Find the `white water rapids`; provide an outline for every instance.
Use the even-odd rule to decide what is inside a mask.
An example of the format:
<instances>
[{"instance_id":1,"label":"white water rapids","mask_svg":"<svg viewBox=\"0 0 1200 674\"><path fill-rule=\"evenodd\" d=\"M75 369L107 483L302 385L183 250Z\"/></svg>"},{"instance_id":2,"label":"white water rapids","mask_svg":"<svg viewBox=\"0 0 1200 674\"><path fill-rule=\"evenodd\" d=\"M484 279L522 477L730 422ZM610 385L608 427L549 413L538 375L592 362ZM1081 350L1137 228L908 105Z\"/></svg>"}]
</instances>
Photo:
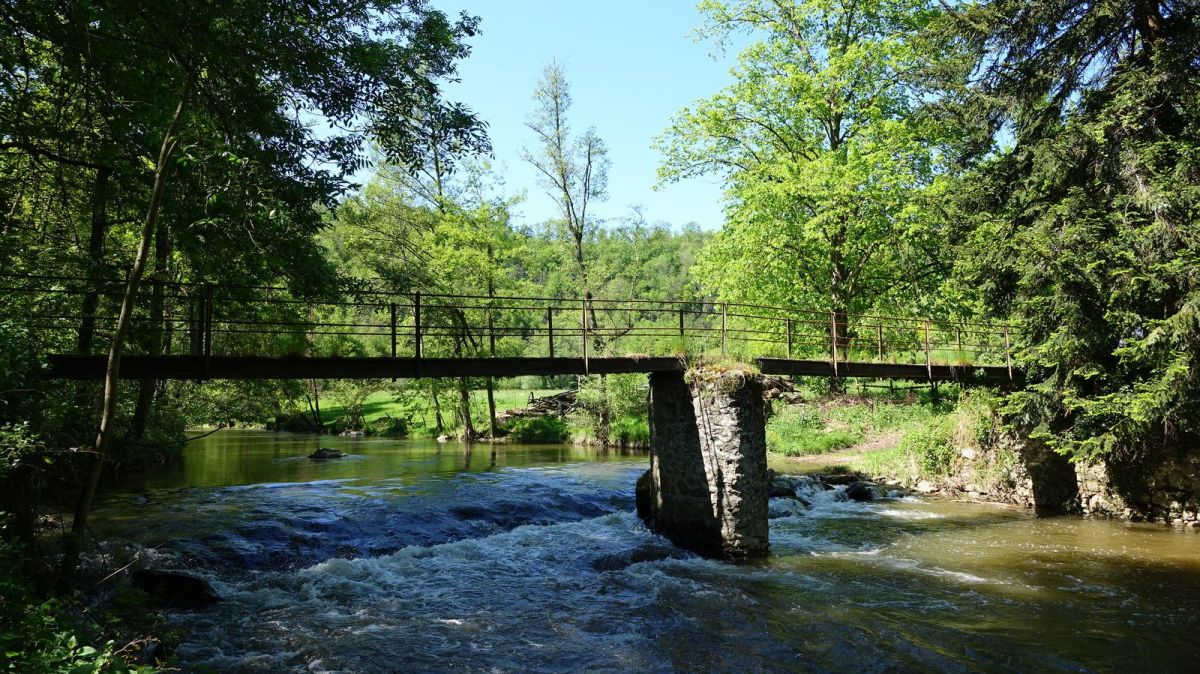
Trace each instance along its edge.
<instances>
[{"instance_id":1,"label":"white water rapids","mask_svg":"<svg viewBox=\"0 0 1200 674\"><path fill-rule=\"evenodd\" d=\"M223 599L211 609L170 615L186 636L177 653L186 671L238 672L820 671L1188 671L1200 652L1193 637L1200 624L1200 536L1160 528L1064 518L1044 521L1008 508L902 498L855 503L806 479L798 489L812 507L791 500L772 500L771 557L762 564L734 565L699 558L646 531L633 513L633 483L645 466L644 457L612 457L559 448L466 449L398 442L355 444L352 458L327 469L298 458L311 449L291 436L243 434L195 448L191 470L110 493L96 520L111 553L138 551L154 566L184 570L209 579Z\"/></svg>"}]
</instances>

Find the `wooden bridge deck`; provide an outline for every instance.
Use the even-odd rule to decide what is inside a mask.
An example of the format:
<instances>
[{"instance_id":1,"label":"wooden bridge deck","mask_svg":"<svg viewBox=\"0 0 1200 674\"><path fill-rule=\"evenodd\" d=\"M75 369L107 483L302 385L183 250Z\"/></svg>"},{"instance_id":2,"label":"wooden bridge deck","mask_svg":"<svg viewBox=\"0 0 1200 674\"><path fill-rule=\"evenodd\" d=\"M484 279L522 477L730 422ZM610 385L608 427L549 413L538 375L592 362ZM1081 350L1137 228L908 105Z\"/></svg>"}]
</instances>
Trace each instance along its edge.
<instances>
[{"instance_id":1,"label":"wooden bridge deck","mask_svg":"<svg viewBox=\"0 0 1200 674\"><path fill-rule=\"evenodd\" d=\"M371 378L510 377L526 375L571 375L644 373L682 370L686 366L682 360L674 357L601 357L585 359L576 357L464 358L352 357L166 356L130 355L122 359L122 376L127 379L232 380L275 379L348 379ZM1011 381L1007 367L985 367L857 362L838 362L836 369L830 361L758 358L756 362L763 374L938 381L989 384L1005 384ZM54 378L82 380L103 378L106 362L104 356L55 355L49 357L49 375Z\"/></svg>"}]
</instances>

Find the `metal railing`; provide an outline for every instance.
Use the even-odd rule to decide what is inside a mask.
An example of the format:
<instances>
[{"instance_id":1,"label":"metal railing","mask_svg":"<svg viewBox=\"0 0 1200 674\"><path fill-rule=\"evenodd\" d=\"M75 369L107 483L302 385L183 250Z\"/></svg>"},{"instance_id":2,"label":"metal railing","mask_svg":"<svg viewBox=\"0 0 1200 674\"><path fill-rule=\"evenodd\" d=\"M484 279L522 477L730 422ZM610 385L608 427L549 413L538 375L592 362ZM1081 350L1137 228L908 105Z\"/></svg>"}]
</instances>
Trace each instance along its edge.
<instances>
[{"instance_id":1,"label":"metal railing","mask_svg":"<svg viewBox=\"0 0 1200 674\"><path fill-rule=\"evenodd\" d=\"M336 299L303 299L282 288L148 281L141 285L127 353L179 355L459 357L523 357L588 358L604 356L683 356L748 360L759 357L825 361L834 365L855 362L1007 367L1012 370L1009 325L915 317L869 315L707 300L574 298L424 293L392 293L375 290L353 290ZM63 277L0 275L0 319L25 328L54 353L77 353L83 343L102 349L113 331L124 282Z\"/></svg>"}]
</instances>

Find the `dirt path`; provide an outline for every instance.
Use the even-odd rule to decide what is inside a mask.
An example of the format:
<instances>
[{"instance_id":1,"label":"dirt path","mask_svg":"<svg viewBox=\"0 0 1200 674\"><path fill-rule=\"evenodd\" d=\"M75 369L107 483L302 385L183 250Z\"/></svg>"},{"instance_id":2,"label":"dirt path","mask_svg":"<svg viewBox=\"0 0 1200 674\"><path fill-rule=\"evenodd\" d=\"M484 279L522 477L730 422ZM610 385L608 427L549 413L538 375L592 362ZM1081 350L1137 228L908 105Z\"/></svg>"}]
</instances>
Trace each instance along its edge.
<instances>
[{"instance_id":1,"label":"dirt path","mask_svg":"<svg viewBox=\"0 0 1200 674\"><path fill-rule=\"evenodd\" d=\"M899 429L893 429L874 435L855 445L838 451L812 455L794 456L772 456L772 462L788 470L798 470L802 472L818 471L836 465L850 466L854 460L872 452L895 447L899 445L903 432Z\"/></svg>"}]
</instances>

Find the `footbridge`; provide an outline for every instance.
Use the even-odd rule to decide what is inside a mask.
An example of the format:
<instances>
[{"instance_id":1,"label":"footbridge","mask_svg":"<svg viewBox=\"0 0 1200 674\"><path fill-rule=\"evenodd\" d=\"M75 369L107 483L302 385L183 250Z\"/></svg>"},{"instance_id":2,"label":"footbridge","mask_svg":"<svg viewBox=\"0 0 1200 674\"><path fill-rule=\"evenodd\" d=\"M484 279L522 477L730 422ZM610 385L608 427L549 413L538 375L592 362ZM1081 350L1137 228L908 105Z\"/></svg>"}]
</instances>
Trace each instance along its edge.
<instances>
[{"instance_id":1,"label":"footbridge","mask_svg":"<svg viewBox=\"0 0 1200 674\"><path fill-rule=\"evenodd\" d=\"M1021 379L1011 360L1010 326L930 317L868 315L700 299L621 299L385 292L373 289L347 289L338 297L311 297L285 288L151 282L142 285L120 374L126 379L273 379L404 378L680 372L688 362L738 361L755 365L763 374L917 380L1010 385ZM0 276L0 319L25 328L52 351L47 357L50 377L65 379L102 379L107 341L114 328L124 283L51 276Z\"/></svg>"}]
</instances>

